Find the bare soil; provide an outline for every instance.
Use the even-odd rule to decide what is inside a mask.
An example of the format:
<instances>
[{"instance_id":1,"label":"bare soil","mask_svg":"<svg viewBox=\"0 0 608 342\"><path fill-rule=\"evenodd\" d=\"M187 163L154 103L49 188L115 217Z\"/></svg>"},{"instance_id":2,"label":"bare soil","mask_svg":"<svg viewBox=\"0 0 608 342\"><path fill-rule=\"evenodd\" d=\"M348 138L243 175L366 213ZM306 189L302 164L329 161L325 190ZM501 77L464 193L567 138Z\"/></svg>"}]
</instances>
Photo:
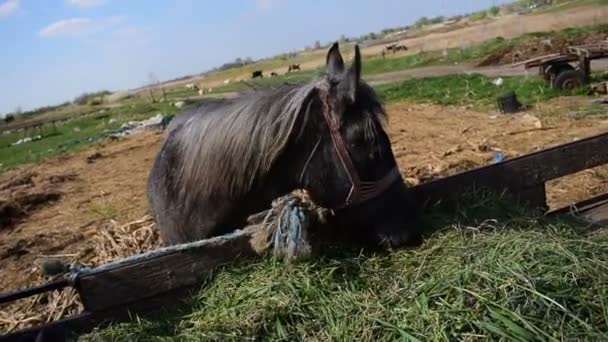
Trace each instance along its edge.
<instances>
[{"instance_id":1,"label":"bare soil","mask_svg":"<svg viewBox=\"0 0 608 342\"><path fill-rule=\"evenodd\" d=\"M78 253L85 240L89 241L100 226L112 222L131 222L147 214L145 186L149 170L163 138L162 132L154 130L140 133L121 140L101 142L93 148L73 155L54 157L34 165L26 165L0 175L0 195L4 202L0 202L0 208L7 203L16 203L18 215L0 229L0 290L22 286L36 278L37 271L34 266L38 258L49 255ZM461 171L492 162L494 151L503 151L508 158L553 145L570 141L608 130L608 120L594 119L538 119L530 114L504 115L497 113L481 113L458 107L447 107L403 102L386 106L390 117L389 133L400 169L409 183L414 184ZM608 168L602 167L549 183L548 200L551 207L566 205L594 194L608 191Z\"/></svg>"}]
</instances>

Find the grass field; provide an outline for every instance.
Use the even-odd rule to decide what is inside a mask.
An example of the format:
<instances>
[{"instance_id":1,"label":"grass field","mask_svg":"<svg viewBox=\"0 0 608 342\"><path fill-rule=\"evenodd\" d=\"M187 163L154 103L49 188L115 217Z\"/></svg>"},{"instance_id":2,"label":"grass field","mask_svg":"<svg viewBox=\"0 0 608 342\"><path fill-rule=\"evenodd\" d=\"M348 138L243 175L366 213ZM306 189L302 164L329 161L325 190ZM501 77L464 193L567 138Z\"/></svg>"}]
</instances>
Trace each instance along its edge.
<instances>
[{"instance_id":1,"label":"grass field","mask_svg":"<svg viewBox=\"0 0 608 342\"><path fill-rule=\"evenodd\" d=\"M168 103L151 104L143 102L127 105L114 109L105 110L89 115L70 120L53 128L46 125L42 132L42 139L18 145L11 146L11 144L24 137L22 132L16 132L0 135L0 170L4 170L20 164L39 160L47 156L78 151L89 144L88 138L94 137L108 130L116 129L126 122L146 119L159 113L168 114L174 113L177 109ZM38 130L29 132L27 136L34 136L39 134Z\"/></svg>"},{"instance_id":2,"label":"grass field","mask_svg":"<svg viewBox=\"0 0 608 342\"><path fill-rule=\"evenodd\" d=\"M275 341L297 340L318 341L385 341L492 340L517 341L605 340L608 336L608 234L589 230L569 220L550 219L509 206L505 201L494 196L477 193L453 210L436 211L427 217L427 224L435 230L420 248L383 253L353 251L288 266L269 257L252 263L222 269L178 314L159 321L137 320L133 323L115 325L87 336L84 341L195 341L199 340L222 341L251 339Z\"/></svg>"},{"instance_id":3,"label":"grass field","mask_svg":"<svg viewBox=\"0 0 608 342\"><path fill-rule=\"evenodd\" d=\"M588 88L583 88L573 92L555 90L549 87L538 77L517 76L504 78L504 85L499 88L492 83L492 79L478 74L454 75L409 80L377 86L376 89L380 97L386 102L402 101L427 102L443 105L452 105L469 106L477 110L496 110L496 97L508 90L515 91L520 101L528 106L560 96L584 94ZM127 121L146 119L159 113L168 114L176 113L178 109L172 105L174 101L187 95L182 89L167 93L167 101L153 104L140 99L127 105L71 120L54 129L46 127L43 139L15 146L9 145L23 137L21 131L0 136L0 169L7 169L23 163L36 161L47 156L79 150L88 145L87 138L96 136L107 130L115 129ZM267 78L251 83L255 86L266 86L279 84L285 82L296 83L311 79L313 72L293 73L289 78ZM241 91L250 87L242 83L226 85L223 91ZM608 74L595 75L594 80L608 80Z\"/></svg>"}]
</instances>

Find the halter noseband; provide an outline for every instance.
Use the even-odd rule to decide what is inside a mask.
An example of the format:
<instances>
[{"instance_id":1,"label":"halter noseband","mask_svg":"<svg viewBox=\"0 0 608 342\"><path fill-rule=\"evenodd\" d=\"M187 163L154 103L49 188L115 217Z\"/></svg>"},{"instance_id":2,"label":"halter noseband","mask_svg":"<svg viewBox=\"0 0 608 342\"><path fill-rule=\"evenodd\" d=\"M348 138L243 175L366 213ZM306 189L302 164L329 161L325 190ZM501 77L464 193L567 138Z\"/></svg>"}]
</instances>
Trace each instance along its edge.
<instances>
[{"instance_id":1,"label":"halter noseband","mask_svg":"<svg viewBox=\"0 0 608 342\"><path fill-rule=\"evenodd\" d=\"M370 182L361 180L348 151L347 146L340 131L340 122L333 109L328 97L329 97L328 91L321 91L321 98L323 106L323 116L329 128L331 137L335 150L348 177L351 184L350 190L343 204L339 205L336 209L340 209L363 203L378 196L384 192L396 181L402 177L397 166L388 172L384 177L377 181Z\"/></svg>"}]
</instances>

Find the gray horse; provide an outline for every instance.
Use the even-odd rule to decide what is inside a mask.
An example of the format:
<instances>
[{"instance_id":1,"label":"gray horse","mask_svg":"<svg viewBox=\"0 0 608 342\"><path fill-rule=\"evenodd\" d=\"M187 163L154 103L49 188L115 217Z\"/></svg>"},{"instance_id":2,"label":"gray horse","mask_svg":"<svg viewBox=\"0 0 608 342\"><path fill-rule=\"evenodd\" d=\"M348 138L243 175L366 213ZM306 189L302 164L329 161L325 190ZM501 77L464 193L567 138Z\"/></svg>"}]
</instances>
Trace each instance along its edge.
<instances>
[{"instance_id":1,"label":"gray horse","mask_svg":"<svg viewBox=\"0 0 608 342\"><path fill-rule=\"evenodd\" d=\"M296 189L306 189L315 202L334 211L335 226L347 227L347 234L364 233L366 241L388 246L397 246L418 238L417 221L417 207L398 170L389 139L385 130L386 115L373 90L361 78L361 55L356 45L353 65L346 69L336 42L327 53L325 75L308 83L251 90L235 98L208 101L177 116L168 127L168 133L154 163L148 182L148 198L164 244L174 244L197 240L228 233L244 225L248 216L268 208L272 200Z\"/></svg>"}]
</instances>

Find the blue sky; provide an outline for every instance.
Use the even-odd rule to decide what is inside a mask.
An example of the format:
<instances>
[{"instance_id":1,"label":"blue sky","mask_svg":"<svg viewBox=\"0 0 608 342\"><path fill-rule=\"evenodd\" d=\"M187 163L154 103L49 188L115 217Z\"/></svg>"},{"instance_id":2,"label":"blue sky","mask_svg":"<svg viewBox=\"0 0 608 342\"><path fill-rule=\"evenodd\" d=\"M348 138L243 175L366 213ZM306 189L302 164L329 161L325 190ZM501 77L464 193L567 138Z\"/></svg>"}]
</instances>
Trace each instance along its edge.
<instances>
[{"instance_id":1,"label":"blue sky","mask_svg":"<svg viewBox=\"0 0 608 342\"><path fill-rule=\"evenodd\" d=\"M470 12L508 1L504 0L307 0L45 0L0 0L0 113L10 112L19 107L25 110L69 100L86 91L127 89L140 86L147 82L149 73L154 72L161 81L200 72L239 57L259 58L310 45L316 40L326 42L337 38L341 35L356 36L388 27L407 25L422 16L450 15Z\"/></svg>"}]
</instances>

